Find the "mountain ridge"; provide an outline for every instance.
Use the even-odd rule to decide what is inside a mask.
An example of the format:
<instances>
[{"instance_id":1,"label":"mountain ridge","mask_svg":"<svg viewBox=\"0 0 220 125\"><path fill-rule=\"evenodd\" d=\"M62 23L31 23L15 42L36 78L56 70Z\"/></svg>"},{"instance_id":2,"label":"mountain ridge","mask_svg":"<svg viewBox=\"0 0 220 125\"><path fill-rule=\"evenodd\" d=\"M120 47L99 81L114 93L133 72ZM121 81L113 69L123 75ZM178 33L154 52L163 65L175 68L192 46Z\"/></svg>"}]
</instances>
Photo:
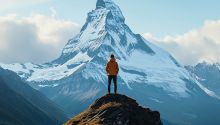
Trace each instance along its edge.
<instances>
[{"instance_id":1,"label":"mountain ridge","mask_svg":"<svg viewBox=\"0 0 220 125\"><path fill-rule=\"evenodd\" d=\"M20 77L15 74L15 73L8 70L4 70L0 68L0 76L1 92L0 96L1 104L0 113L1 117L0 120L0 124L4 124L8 123L13 124L19 124L26 125L31 124L35 125L42 124L40 125L52 124L56 125L60 124L66 120L67 118L64 112L60 109L55 104L40 93L32 88L21 80Z\"/></svg>"},{"instance_id":2,"label":"mountain ridge","mask_svg":"<svg viewBox=\"0 0 220 125\"><path fill-rule=\"evenodd\" d=\"M220 97L220 81L219 83L220 79L220 64L218 63L210 64L206 62L201 62L203 63L199 63L194 66L185 66L188 71L192 73L197 77L198 81L200 81L202 84L203 85L210 90L215 94L219 96L217 97Z\"/></svg>"}]
</instances>

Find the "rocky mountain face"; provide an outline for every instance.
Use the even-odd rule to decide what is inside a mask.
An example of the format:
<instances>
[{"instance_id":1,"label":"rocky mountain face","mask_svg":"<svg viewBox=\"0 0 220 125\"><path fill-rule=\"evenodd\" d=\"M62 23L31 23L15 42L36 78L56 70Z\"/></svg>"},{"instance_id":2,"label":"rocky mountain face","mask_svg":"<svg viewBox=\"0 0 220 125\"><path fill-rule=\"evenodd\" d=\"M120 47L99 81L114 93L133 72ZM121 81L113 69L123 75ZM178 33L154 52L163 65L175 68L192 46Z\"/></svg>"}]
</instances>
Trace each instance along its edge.
<instances>
[{"instance_id":1,"label":"rocky mountain face","mask_svg":"<svg viewBox=\"0 0 220 125\"><path fill-rule=\"evenodd\" d=\"M182 66L166 51L146 40L139 34L134 34L126 23L125 19L119 7L111 0L97 0L96 8L89 13L86 22L79 33L74 37L68 41L64 48L60 57L53 61L43 64L37 64L29 63L21 64L17 63L13 64L0 64L1 67L14 71L25 81L34 88L42 92L49 98L61 106L71 117L81 112L89 106L93 102L107 92L107 76L105 70L105 66L111 54L114 54L118 62L120 68L118 78L118 91L135 99L140 104L160 111L163 120L180 125L203 125L220 123L220 119L216 117L220 115L220 100L214 93L199 82L195 75L188 71Z\"/></svg>"},{"instance_id":2,"label":"rocky mountain face","mask_svg":"<svg viewBox=\"0 0 220 125\"><path fill-rule=\"evenodd\" d=\"M54 125L59 125L63 123L67 118L64 112L57 106L51 101L44 96L39 92L35 90L21 80L19 76L18 76L13 72L5 70L4 70L0 68L0 124L3 125L49 125L47 124Z\"/></svg>"},{"instance_id":3,"label":"rocky mountain face","mask_svg":"<svg viewBox=\"0 0 220 125\"><path fill-rule=\"evenodd\" d=\"M214 92L213 94L219 95L218 96L220 99L220 64L216 63L217 64L211 64L204 62L202 63L200 63L194 66L186 66L186 69L192 73L195 74L199 82L203 84L205 87Z\"/></svg>"},{"instance_id":4,"label":"rocky mountain face","mask_svg":"<svg viewBox=\"0 0 220 125\"><path fill-rule=\"evenodd\" d=\"M126 96L122 95L116 95L110 94L102 97L96 100L94 104L93 104L87 109L83 112L76 116L72 119L65 123L64 125L115 125L162 125L162 123L160 119L160 113L156 111L152 111L148 108L142 108L144 107L138 105L138 103L134 100Z\"/></svg>"}]
</instances>

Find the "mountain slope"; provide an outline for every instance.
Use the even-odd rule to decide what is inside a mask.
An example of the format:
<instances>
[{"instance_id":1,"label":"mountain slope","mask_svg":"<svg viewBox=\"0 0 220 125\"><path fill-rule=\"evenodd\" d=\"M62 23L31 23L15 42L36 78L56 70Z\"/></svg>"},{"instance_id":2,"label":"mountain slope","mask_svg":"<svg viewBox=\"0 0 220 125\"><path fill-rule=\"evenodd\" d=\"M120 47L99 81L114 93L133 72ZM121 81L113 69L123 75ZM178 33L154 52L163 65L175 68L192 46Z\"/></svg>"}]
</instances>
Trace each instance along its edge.
<instances>
[{"instance_id":1,"label":"mountain slope","mask_svg":"<svg viewBox=\"0 0 220 125\"><path fill-rule=\"evenodd\" d=\"M212 91L217 95L220 97L220 64L209 64L205 62L201 63L200 63L195 66L186 66L186 69L197 76L198 81L199 81L207 88Z\"/></svg>"},{"instance_id":2,"label":"mountain slope","mask_svg":"<svg viewBox=\"0 0 220 125\"><path fill-rule=\"evenodd\" d=\"M43 112L41 111L30 103L24 98L18 94L13 91L8 87L7 86L1 78L0 80L0 85L1 89L0 94L1 95L0 100L0 124L7 125L31 125L29 124L34 125L45 124L43 125L50 124L56 124L58 125L54 120L49 117Z\"/></svg>"},{"instance_id":3,"label":"mountain slope","mask_svg":"<svg viewBox=\"0 0 220 125\"><path fill-rule=\"evenodd\" d=\"M65 125L86 125L84 124L91 125L121 125L150 125L162 125L159 112L155 111L152 111L148 108L144 108L138 105L136 101L130 98L123 95L106 95L96 100L94 104L93 104L87 109L86 110L64 124Z\"/></svg>"},{"instance_id":4,"label":"mountain slope","mask_svg":"<svg viewBox=\"0 0 220 125\"><path fill-rule=\"evenodd\" d=\"M49 124L58 125L62 123L66 120L66 117L62 111L57 107L51 101L45 97L40 93L30 87L25 83L23 83L19 77L14 73L13 72L4 70L0 68L0 83L1 87L0 96L1 103L0 110L0 124L14 124L29 125L31 124L36 125L40 125L38 124L44 125Z\"/></svg>"},{"instance_id":5,"label":"mountain slope","mask_svg":"<svg viewBox=\"0 0 220 125\"><path fill-rule=\"evenodd\" d=\"M119 92L127 95L137 100L140 104L151 107L156 110L160 110L162 118L169 122L184 125L198 125L215 124L220 122L216 117L220 115L220 102L218 97L200 83L195 76L190 73L182 66L166 51L145 40L141 35L133 33L129 27L125 23L125 19L119 7L111 0L97 0L96 6L95 10L89 12L85 25L81 29L80 33L68 41L62 52L61 56L55 60L51 62L43 64L34 64L30 63L20 64L0 64L3 68L11 70L17 73L22 79L27 81L32 87L39 90L62 107L71 116L80 113L90 105L96 98L100 97L106 92L107 76L105 70L105 66L108 60L110 54L115 54L120 68L118 79L118 86ZM210 111L215 111L214 113Z\"/></svg>"}]
</instances>

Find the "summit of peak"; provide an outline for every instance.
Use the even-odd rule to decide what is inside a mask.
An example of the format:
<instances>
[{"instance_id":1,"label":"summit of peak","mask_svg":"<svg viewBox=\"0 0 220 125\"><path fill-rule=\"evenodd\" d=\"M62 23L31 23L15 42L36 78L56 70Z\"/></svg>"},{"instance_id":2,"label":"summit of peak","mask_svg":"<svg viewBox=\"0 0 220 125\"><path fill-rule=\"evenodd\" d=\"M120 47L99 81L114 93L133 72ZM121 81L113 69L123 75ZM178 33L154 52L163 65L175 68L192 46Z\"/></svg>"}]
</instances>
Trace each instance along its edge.
<instances>
[{"instance_id":1,"label":"summit of peak","mask_svg":"<svg viewBox=\"0 0 220 125\"><path fill-rule=\"evenodd\" d=\"M110 15L115 19L116 19L117 22L121 22L124 23L125 19L118 5L113 2L115 1L111 0L97 0L96 6L96 10L105 8L106 9L110 11Z\"/></svg>"},{"instance_id":2,"label":"summit of peak","mask_svg":"<svg viewBox=\"0 0 220 125\"><path fill-rule=\"evenodd\" d=\"M64 124L65 125L71 125L76 124L80 125L89 124L110 125L139 125L149 124L150 125L162 125L162 123L160 119L160 113L157 111L153 111L148 108L145 108L141 106L133 99L124 95L116 95L110 94L102 97L96 100L94 104L93 104L87 109Z\"/></svg>"},{"instance_id":3,"label":"summit of peak","mask_svg":"<svg viewBox=\"0 0 220 125\"><path fill-rule=\"evenodd\" d=\"M115 3L111 0L97 0L96 6L97 10L99 8L106 8L108 6L106 5L113 4Z\"/></svg>"}]
</instances>

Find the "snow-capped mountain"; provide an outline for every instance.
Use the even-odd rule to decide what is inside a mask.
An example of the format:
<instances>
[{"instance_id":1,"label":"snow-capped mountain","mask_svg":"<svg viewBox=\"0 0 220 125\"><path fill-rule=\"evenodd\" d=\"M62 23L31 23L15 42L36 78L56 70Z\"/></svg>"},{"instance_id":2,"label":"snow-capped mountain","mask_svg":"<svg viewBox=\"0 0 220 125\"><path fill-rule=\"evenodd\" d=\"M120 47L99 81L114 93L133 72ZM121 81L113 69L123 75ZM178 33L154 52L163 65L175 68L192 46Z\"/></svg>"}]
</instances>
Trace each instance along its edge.
<instances>
[{"instance_id":1,"label":"snow-capped mountain","mask_svg":"<svg viewBox=\"0 0 220 125\"><path fill-rule=\"evenodd\" d=\"M182 97L186 97L188 94L183 78L189 79L190 77L186 70L177 63L177 62L170 54L145 40L138 34L134 34L125 23L125 19L122 14L118 6L114 4L111 0L98 0L96 9L89 13L87 20L80 33L68 42L64 48L60 57L51 63L38 65L30 63L22 64L13 64L9 65L1 64L2 67L15 71L24 79L30 82L36 82L38 87L57 86L60 84L48 84L44 82L50 81L61 80L67 78L71 75L80 71L84 79L92 78L100 83L105 83L106 80L105 65L108 60L110 54L115 54L116 57L120 65L120 72L119 77L127 87L131 89L131 85L135 82L140 83L146 83L158 86L170 92L170 94L178 94ZM172 82L178 83L180 84L171 84Z\"/></svg>"},{"instance_id":2,"label":"snow-capped mountain","mask_svg":"<svg viewBox=\"0 0 220 125\"><path fill-rule=\"evenodd\" d=\"M43 64L34 64L30 63L22 64L0 64L1 67L14 71L25 80L29 82L30 85L39 90L60 105L71 114L78 113L82 111L96 99L106 93L107 77L105 70L105 66L111 53L116 56L120 69L118 79L119 89L119 93L124 93L136 99L139 103L160 111L163 119L172 123L184 125L196 124L200 125L219 122L220 124L220 120L215 117L220 115L220 110L218 97L197 81L197 79L182 66L166 51L156 46L143 38L141 35L133 33L129 27L125 23L125 19L119 7L111 0L98 0L96 4L96 9L89 12L85 25L81 29L80 33L68 41L62 52L61 56L57 59L49 63ZM211 106L211 109L207 109L207 106ZM209 110L216 111L214 114Z\"/></svg>"},{"instance_id":3,"label":"snow-capped mountain","mask_svg":"<svg viewBox=\"0 0 220 125\"><path fill-rule=\"evenodd\" d=\"M220 97L220 64L216 63L215 64L211 64L204 62L202 63L200 63L194 66L186 66L186 69L197 76L198 81L204 85L204 86L210 90L212 90L217 95Z\"/></svg>"}]
</instances>

